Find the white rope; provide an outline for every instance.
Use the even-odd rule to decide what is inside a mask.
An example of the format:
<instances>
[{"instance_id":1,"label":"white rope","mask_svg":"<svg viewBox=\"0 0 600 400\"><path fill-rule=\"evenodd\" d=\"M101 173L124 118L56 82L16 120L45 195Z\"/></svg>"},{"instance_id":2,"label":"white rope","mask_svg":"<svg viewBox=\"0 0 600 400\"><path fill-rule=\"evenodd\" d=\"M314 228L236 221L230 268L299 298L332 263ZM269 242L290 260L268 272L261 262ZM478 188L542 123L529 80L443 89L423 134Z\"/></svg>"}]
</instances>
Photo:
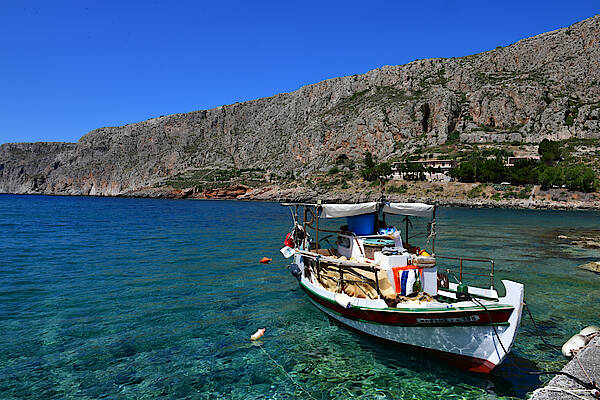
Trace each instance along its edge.
<instances>
[{"instance_id":1,"label":"white rope","mask_svg":"<svg viewBox=\"0 0 600 400\"><path fill-rule=\"evenodd\" d=\"M429 244L432 238L435 239L436 235L436 233L435 228L436 224L435 220L431 222L430 226L430 230L429 234L427 238L427 244Z\"/></svg>"},{"instance_id":2,"label":"white rope","mask_svg":"<svg viewBox=\"0 0 600 400\"><path fill-rule=\"evenodd\" d=\"M291 214L293 221L295 227L297 223L296 221L296 217L292 209L292 206L290 206L288 207Z\"/></svg>"},{"instance_id":3,"label":"white rope","mask_svg":"<svg viewBox=\"0 0 600 400\"><path fill-rule=\"evenodd\" d=\"M588 372L584 367L580 360L579 361L578 354L584 349L588 347L592 344L592 340L597 336L598 336L598 333L594 333L590 335L587 336L590 337L590 338L588 342L585 346L578 350L573 352L573 355L575 359L586 376L592 386L596 385L595 384L593 380L588 373ZM598 343L596 343L597 347Z\"/></svg>"},{"instance_id":4,"label":"white rope","mask_svg":"<svg viewBox=\"0 0 600 400\"><path fill-rule=\"evenodd\" d=\"M309 393L302 385L295 381L295 379L285 370L281 364L279 364L276 360L271 357L269 353L265 350L261 344L258 344L258 346L271 361L283 372L296 387L307 394L307 396L313 400L318 400Z\"/></svg>"},{"instance_id":5,"label":"white rope","mask_svg":"<svg viewBox=\"0 0 600 400\"><path fill-rule=\"evenodd\" d=\"M588 379L591 385L594 385L594 382L589 375L587 371L584 367L580 360L579 361L578 354L580 352L576 352L572 354L574 354L574 357L578 363L580 367Z\"/></svg>"}]
</instances>

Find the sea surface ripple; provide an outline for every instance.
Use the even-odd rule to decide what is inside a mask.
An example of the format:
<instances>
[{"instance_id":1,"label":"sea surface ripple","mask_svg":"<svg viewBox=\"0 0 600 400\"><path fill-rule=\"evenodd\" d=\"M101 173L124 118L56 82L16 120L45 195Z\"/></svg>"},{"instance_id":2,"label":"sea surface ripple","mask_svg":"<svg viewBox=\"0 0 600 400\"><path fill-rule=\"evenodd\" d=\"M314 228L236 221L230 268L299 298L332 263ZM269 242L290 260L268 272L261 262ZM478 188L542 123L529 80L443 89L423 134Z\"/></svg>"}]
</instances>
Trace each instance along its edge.
<instances>
[{"instance_id":1,"label":"sea surface ripple","mask_svg":"<svg viewBox=\"0 0 600 400\"><path fill-rule=\"evenodd\" d=\"M369 340L332 323L309 303L285 267L286 262L278 251L291 225L289 210L274 203L0 195L0 398L56 399L61 398L94 399L186 398L195 399L306 399L305 389L316 399L449 399L525 398L541 381L521 371L560 368L565 360L542 345L526 315L509 359L488 377L459 371L434 358ZM525 283L526 299L546 339L559 345L584 326L598 323L597 306L600 302L600 275L577 269L577 265L600 258L597 250L574 248L556 238L560 232L597 229L600 213L588 211L543 211L442 208L438 210L436 253L496 258L496 285L504 278ZM268 329L260 347L250 342L248 337L260 326ZM274 261L265 265L256 262L265 255ZM425 231L416 221L413 232Z\"/></svg>"}]
</instances>

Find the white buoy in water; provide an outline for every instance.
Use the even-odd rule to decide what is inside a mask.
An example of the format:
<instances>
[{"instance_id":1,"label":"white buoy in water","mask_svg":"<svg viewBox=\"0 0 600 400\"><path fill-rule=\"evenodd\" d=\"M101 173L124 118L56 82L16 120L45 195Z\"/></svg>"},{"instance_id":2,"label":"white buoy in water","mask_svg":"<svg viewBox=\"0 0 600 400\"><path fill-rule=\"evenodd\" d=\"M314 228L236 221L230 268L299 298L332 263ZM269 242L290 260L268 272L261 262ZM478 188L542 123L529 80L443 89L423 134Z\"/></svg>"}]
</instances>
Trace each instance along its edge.
<instances>
[{"instance_id":1,"label":"white buoy in water","mask_svg":"<svg viewBox=\"0 0 600 400\"><path fill-rule=\"evenodd\" d=\"M574 352L586 346L590 339L582 334L577 334L573 336L563 345L561 350L563 355L566 357L572 357Z\"/></svg>"},{"instance_id":2,"label":"white buoy in water","mask_svg":"<svg viewBox=\"0 0 600 400\"><path fill-rule=\"evenodd\" d=\"M600 327L596 326L588 326L580 331L579 335L589 336L593 334L598 333L600 332Z\"/></svg>"},{"instance_id":3,"label":"white buoy in water","mask_svg":"<svg viewBox=\"0 0 600 400\"><path fill-rule=\"evenodd\" d=\"M266 330L266 328L260 328L252 335L251 335L250 339L254 341L257 340L263 336Z\"/></svg>"}]
</instances>

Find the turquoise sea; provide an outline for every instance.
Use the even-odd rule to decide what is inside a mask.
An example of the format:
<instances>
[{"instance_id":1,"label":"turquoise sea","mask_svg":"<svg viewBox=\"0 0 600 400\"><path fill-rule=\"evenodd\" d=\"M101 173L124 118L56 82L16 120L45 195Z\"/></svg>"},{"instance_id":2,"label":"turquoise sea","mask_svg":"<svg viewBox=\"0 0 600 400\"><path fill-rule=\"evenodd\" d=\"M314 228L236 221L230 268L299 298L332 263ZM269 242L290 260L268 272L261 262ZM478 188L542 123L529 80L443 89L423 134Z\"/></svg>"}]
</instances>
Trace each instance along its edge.
<instances>
[{"instance_id":1,"label":"turquoise sea","mask_svg":"<svg viewBox=\"0 0 600 400\"><path fill-rule=\"evenodd\" d=\"M233 399L452 399L524 398L541 383L538 377L525 375L522 370L559 369L566 361L542 344L526 314L510 358L489 376L460 372L433 358L366 339L331 322L310 304L285 267L287 262L278 251L291 225L289 210L274 203L0 195L0 398L59 399L131 399L152 398ZM598 229L600 213L587 211L529 211L523 210L440 208L438 213L436 253L453 255L490 256L496 259L496 283L504 277L524 283L528 303L546 339L558 346L584 326L599 323L600 276L576 268L579 264L600 259L600 251L573 247L556 238L561 233ZM260 346L252 343L248 337L260 327L268 328ZM274 259L267 266L256 262L265 255Z\"/></svg>"}]
</instances>

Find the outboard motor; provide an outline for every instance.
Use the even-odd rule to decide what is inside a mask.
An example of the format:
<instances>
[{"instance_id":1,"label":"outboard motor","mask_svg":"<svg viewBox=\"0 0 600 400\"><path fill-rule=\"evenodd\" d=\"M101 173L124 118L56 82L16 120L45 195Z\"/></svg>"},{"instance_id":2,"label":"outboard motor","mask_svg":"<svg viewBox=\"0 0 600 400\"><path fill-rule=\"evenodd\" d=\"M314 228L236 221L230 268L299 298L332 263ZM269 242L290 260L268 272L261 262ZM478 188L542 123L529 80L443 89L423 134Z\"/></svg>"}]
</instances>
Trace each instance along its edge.
<instances>
[{"instance_id":1,"label":"outboard motor","mask_svg":"<svg viewBox=\"0 0 600 400\"><path fill-rule=\"evenodd\" d=\"M299 280L302 274L302 271L299 265L295 263L293 263L288 267L292 275L298 279Z\"/></svg>"}]
</instances>

